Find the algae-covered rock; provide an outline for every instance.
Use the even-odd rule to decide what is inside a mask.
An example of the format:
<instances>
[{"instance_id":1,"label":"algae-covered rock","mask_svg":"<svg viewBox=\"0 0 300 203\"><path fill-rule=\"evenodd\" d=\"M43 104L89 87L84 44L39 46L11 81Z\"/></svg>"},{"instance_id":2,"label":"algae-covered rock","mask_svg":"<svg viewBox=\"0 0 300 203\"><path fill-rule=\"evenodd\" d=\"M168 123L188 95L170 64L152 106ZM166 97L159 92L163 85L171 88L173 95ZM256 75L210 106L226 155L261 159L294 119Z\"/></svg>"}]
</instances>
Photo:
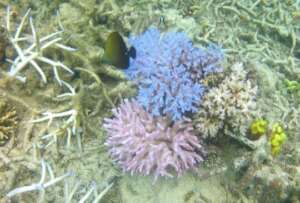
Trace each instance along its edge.
<instances>
[{"instance_id":1,"label":"algae-covered rock","mask_svg":"<svg viewBox=\"0 0 300 203\"><path fill-rule=\"evenodd\" d=\"M253 173L253 178L249 186L248 185L247 193L251 196L255 197L256 198L261 202L269 203L282 202L288 199L291 192L292 187L295 183L288 177L290 177L288 173L282 170L280 167L276 166L265 166Z\"/></svg>"}]
</instances>

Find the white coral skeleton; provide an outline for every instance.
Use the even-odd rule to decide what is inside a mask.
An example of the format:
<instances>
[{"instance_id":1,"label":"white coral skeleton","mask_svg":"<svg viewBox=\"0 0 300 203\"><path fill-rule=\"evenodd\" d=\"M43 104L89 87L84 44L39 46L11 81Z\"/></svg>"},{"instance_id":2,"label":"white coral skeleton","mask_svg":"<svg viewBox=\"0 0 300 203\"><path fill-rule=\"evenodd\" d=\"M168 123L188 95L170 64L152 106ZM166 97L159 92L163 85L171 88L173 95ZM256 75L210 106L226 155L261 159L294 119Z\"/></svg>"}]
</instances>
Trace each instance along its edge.
<instances>
[{"instance_id":1,"label":"white coral skeleton","mask_svg":"<svg viewBox=\"0 0 300 203\"><path fill-rule=\"evenodd\" d=\"M81 136L78 127L78 112L76 109L72 108L61 112L55 112L47 111L42 113L42 117L35 119L30 122L34 123L38 123L46 121L48 121L48 127L51 125L54 119L64 119L63 123L60 128L57 129L47 134L42 135L40 139L47 141L47 143L45 146L41 146L39 147L46 148L52 144L57 142L57 137L60 135L65 134L66 136L66 147L70 147L71 142L71 138L72 136L76 136L79 149L81 152ZM69 92L64 93L57 96L59 98L68 97L72 97L76 96L76 93L74 88L69 84L63 81L62 80L62 84L66 86L69 91Z\"/></svg>"},{"instance_id":2,"label":"white coral skeleton","mask_svg":"<svg viewBox=\"0 0 300 203\"><path fill-rule=\"evenodd\" d=\"M31 122L36 123L46 121L48 120L48 126L50 126L54 118L63 118L67 117L67 120L65 120L63 126L65 126L61 129L58 129L48 134L42 136L41 138L45 140L50 140L48 144L45 147L45 148L54 143L57 141L57 137L58 135L66 132L67 136L67 147L71 146L70 145L71 136L74 135L80 136L77 131L77 112L75 109L71 109L63 112L53 113L48 111L41 114L44 116L42 117L34 120ZM81 139L77 137L79 140Z\"/></svg>"},{"instance_id":3,"label":"white coral skeleton","mask_svg":"<svg viewBox=\"0 0 300 203\"><path fill-rule=\"evenodd\" d=\"M40 192L41 195L39 199L43 200L44 196L45 189L60 182L64 180L64 190L65 202L68 203L73 202L73 199L76 192L77 192L80 185L80 181L76 181L76 183L73 188L70 184L66 179L70 177L75 175L74 172L68 172L60 176L56 177L55 178L54 173L50 165L46 161L42 159L41 162L41 177L39 182L29 185L16 188L5 195L9 198L10 198L14 196L29 192L36 191ZM98 203L109 190L113 185L113 182L108 185L101 191L98 193L96 185L94 184L90 187L84 195L80 198L79 203L83 203L92 198L93 198L93 203ZM46 181L47 179L47 171L50 177L50 180Z\"/></svg>"},{"instance_id":4,"label":"white coral skeleton","mask_svg":"<svg viewBox=\"0 0 300 203\"><path fill-rule=\"evenodd\" d=\"M80 198L79 203L83 203L88 201L91 202L92 197L93 199L92 203L96 203L100 202L103 197L109 190L113 185L114 184L113 182L108 185L102 190L98 193L96 184L91 184L91 185L85 194ZM65 181L64 193L65 199L65 203L71 203L73 199L76 192L77 192L81 185L80 186L80 181L76 181L74 185L74 183L69 181Z\"/></svg>"},{"instance_id":5,"label":"white coral skeleton","mask_svg":"<svg viewBox=\"0 0 300 203\"><path fill-rule=\"evenodd\" d=\"M39 182L38 183L34 183L30 185L17 188L9 192L6 196L10 198L18 194L24 193L26 192L35 191L44 192L44 190L52 185L57 184L55 183L59 182L72 175L72 172L69 172L61 176L57 177L55 177L53 171L51 167L48 163L43 160L41 160L41 177ZM45 183L46 180L47 170L50 176L50 180L46 182Z\"/></svg>"},{"instance_id":6,"label":"white coral skeleton","mask_svg":"<svg viewBox=\"0 0 300 203\"><path fill-rule=\"evenodd\" d=\"M44 83L47 83L47 79L45 74L39 63L43 63L52 67L55 79L61 87L62 81L58 73L58 67L65 71L71 74L75 74L72 70L61 62L60 61L56 61L50 58L43 56L43 51L48 48L54 46L67 51L75 51L76 49L69 47L59 43L63 39L59 35L64 31L58 31L50 34L44 37L39 37L34 26L32 17L29 17L30 12L30 8L23 17L15 33L13 34L11 29L10 20L10 9L11 8L7 7L6 26L7 31L9 40L16 52L18 56L13 60L8 60L12 64L8 73L9 76L15 77L24 83L26 81L26 77L20 75L20 72L27 67L33 67L38 73ZM27 37L20 36L24 29L27 19L29 18L29 23L31 30L31 36ZM24 46L27 44L28 48ZM23 42L21 46L20 42Z\"/></svg>"}]
</instances>

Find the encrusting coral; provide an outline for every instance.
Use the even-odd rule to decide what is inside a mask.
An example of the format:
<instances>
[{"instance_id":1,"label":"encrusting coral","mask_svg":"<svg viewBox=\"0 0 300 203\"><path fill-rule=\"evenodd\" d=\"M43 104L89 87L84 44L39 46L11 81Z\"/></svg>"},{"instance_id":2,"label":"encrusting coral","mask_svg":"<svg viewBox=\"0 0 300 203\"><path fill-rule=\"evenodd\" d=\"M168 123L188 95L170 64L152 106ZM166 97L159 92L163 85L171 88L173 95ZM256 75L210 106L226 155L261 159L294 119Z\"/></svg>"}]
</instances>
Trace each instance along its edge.
<instances>
[{"instance_id":1,"label":"encrusting coral","mask_svg":"<svg viewBox=\"0 0 300 203\"><path fill-rule=\"evenodd\" d=\"M153 173L155 177L164 176L173 177L172 171L175 171L179 176L188 169L197 167L198 164L203 161L205 155L205 151L198 139L193 133L193 128L191 123L183 121L179 122L176 122L170 127L166 118L155 118L147 112L135 101L131 101L125 100L119 107L113 110L114 119L105 118L104 127L108 133L108 137L106 143L109 149L111 155L124 171L127 171L132 173L137 172L146 175Z\"/></svg>"},{"instance_id":2,"label":"encrusting coral","mask_svg":"<svg viewBox=\"0 0 300 203\"><path fill-rule=\"evenodd\" d=\"M137 50L136 58L131 60L129 68L126 71L128 78L137 82L139 90L137 97L137 101L149 112L155 116L169 116L173 121L180 120L188 112L197 112L205 88L200 82L207 74L221 71L219 64L223 57L223 53L219 47L212 45L205 49L194 47L191 40L187 37L185 33L179 32L168 32L162 35L159 30L155 28L150 28L141 35L136 37L129 37L129 43Z\"/></svg>"},{"instance_id":3,"label":"encrusting coral","mask_svg":"<svg viewBox=\"0 0 300 203\"><path fill-rule=\"evenodd\" d=\"M195 118L196 129L200 132L203 137L208 138L212 138L216 136L221 129L225 129L225 133L237 133L245 135L250 122L257 112L255 99L257 94L257 87L251 84L251 81L247 77L247 73L244 69L242 63L237 63L232 67L232 71L229 76L226 77L218 87L211 88L205 95L203 98L200 109Z\"/></svg>"},{"instance_id":4,"label":"encrusting coral","mask_svg":"<svg viewBox=\"0 0 300 203\"><path fill-rule=\"evenodd\" d=\"M6 143L6 141L10 139L14 134L17 127L18 122L17 115L16 111L12 108L9 107L5 101L1 100L0 101L0 145L2 145Z\"/></svg>"}]
</instances>

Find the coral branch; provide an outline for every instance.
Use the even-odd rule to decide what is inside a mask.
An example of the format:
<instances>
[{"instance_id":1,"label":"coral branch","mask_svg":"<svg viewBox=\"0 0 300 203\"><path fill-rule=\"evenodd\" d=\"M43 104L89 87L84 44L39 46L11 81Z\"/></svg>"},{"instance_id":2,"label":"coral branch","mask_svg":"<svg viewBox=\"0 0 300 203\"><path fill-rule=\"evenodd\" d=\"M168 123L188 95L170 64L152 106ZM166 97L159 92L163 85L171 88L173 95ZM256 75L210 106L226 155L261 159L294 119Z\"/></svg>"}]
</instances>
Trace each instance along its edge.
<instances>
[{"instance_id":1,"label":"coral branch","mask_svg":"<svg viewBox=\"0 0 300 203\"><path fill-rule=\"evenodd\" d=\"M67 177L73 174L70 172L67 173L61 176L55 178L51 178L50 181L46 182L45 182L47 170L46 162L43 159L41 162L41 178L39 182L34 184L17 188L9 192L6 196L10 198L18 194L37 190L38 191L43 191L48 187L57 183L63 180ZM53 173L49 171L49 167L48 169L49 174Z\"/></svg>"},{"instance_id":2,"label":"coral branch","mask_svg":"<svg viewBox=\"0 0 300 203\"><path fill-rule=\"evenodd\" d=\"M10 9L8 6L7 11L6 28L9 34L9 40L12 45L16 51L18 55L12 62L12 64L8 73L9 76L15 77L25 83L26 78L18 75L24 69L30 65L37 71L41 78L44 83L47 83L46 75L41 67L37 61L43 62L43 63L51 66L53 70L56 79L61 86L62 82L58 74L57 68L61 68L61 69L70 73L71 74L75 73L68 67L62 63L43 56L43 52L48 48L54 46L66 51L75 51L76 49L57 43L63 39L56 36L61 33L61 31L53 33L44 37L40 38L39 37L35 27L34 26L33 19L29 16L29 22L31 30L31 37L21 37L22 31L24 27L30 13L30 8L23 17L20 24L17 29L15 35L13 36L10 29ZM28 44L27 49L23 44ZM26 42L20 45L19 42ZM32 44L31 39L33 39L33 43ZM33 50L35 47L35 51Z\"/></svg>"}]
</instances>

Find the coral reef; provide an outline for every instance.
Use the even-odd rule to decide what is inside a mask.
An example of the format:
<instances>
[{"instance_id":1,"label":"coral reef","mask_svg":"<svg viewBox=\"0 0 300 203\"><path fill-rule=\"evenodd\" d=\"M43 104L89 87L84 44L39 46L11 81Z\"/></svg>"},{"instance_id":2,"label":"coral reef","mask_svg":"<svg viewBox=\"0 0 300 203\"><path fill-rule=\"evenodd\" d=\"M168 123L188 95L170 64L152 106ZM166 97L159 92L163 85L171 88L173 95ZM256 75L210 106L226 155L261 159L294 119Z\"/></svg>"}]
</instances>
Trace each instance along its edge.
<instances>
[{"instance_id":1,"label":"coral reef","mask_svg":"<svg viewBox=\"0 0 300 203\"><path fill-rule=\"evenodd\" d=\"M157 120L148 113L135 101L131 101L125 100L118 108L113 110L114 118L110 119L105 119L104 128L107 130L108 136L106 143L109 149L110 154L114 158L124 171L137 172L146 175L153 173L156 179L159 176L165 176L172 177L172 171L174 171L180 176L185 170L196 167L199 163L203 161L205 152L202 146L199 142L197 138L193 133L193 129L191 124L183 122L176 122L170 127L165 119L166 118L158 118Z\"/></svg>"},{"instance_id":2,"label":"coral reef","mask_svg":"<svg viewBox=\"0 0 300 203\"><path fill-rule=\"evenodd\" d=\"M15 135L15 132L17 128L18 123L18 119L16 111L14 108L10 107L9 106L3 99L0 99L0 146L2 145L13 136Z\"/></svg>"},{"instance_id":3,"label":"coral reef","mask_svg":"<svg viewBox=\"0 0 300 203\"><path fill-rule=\"evenodd\" d=\"M247 77L247 73L241 63L238 63L232 66L232 71L222 82L218 87L211 88L204 97L199 111L195 117L195 124L197 129L203 137L208 138L216 137L219 131L223 129L225 133L234 133L245 135L250 123L257 112L256 109L256 103L255 99L257 94L257 87L251 84L251 81Z\"/></svg>"},{"instance_id":4,"label":"coral reef","mask_svg":"<svg viewBox=\"0 0 300 203\"><path fill-rule=\"evenodd\" d=\"M128 78L136 81L139 89L137 101L149 111L153 116L165 115L169 116L173 121L181 119L186 112L196 112L204 91L204 86L199 83L207 74L220 71L219 63L223 57L221 49L214 45L209 46L206 50L201 48L194 47L189 39L184 33L178 32L169 32L162 35L157 28L149 28L146 32L139 36L129 38L129 43L134 46L137 51L137 57L130 61L130 67L126 71Z\"/></svg>"},{"instance_id":5,"label":"coral reef","mask_svg":"<svg viewBox=\"0 0 300 203\"><path fill-rule=\"evenodd\" d=\"M58 51L53 45L43 55L62 62L69 67L81 67L80 74L75 73L70 80L65 80L65 72L60 74L64 80L69 82L76 91L76 96L57 98L57 90L61 94L61 88L50 82L42 89L37 85L30 86L29 80L42 85L40 78L31 65L26 66L26 70L19 72L17 76L27 76L28 82L19 89L14 86L20 84L13 81L14 88L8 90L3 84L5 92L9 92L22 100L30 107L24 112L20 111L18 105L18 115L22 120L21 124L27 127L16 132L18 148L9 142L0 149L0 202L5 194L14 188L39 182L38 167L34 168L33 164L43 156L50 162L56 175L63 174L71 168L79 172L72 183L66 178L64 189L60 184L46 188L44 202L93 201L94 195L100 194L101 188L88 187L91 180L100 183L116 168L111 166L111 159L107 157L102 126L98 125L118 100L132 95L126 94L133 89L129 82L125 82L122 72L102 64L100 59L103 53L102 45L107 33L117 30L125 37L130 33L141 33L152 24L165 31L184 31L197 44L207 45L213 42L218 43L222 42L229 64L235 61L241 61L247 65L248 78L257 77L259 88L258 106L264 110L264 118L271 122L278 121L284 124L284 129L289 136L281 153L277 157L267 153L271 158L279 161L265 165L266 160L256 165L247 158L250 168L241 167L239 174L246 173L246 180L235 174L233 178L245 185L234 190L223 187L224 183L220 184L223 179L230 183L234 180L226 174L221 173L205 182L190 174L177 181L162 181L155 187L148 185L148 177L122 176L112 188L116 192L108 196L107 202L191 202L195 201L212 202L296 202L300 200L299 177L299 135L300 129L299 91L294 82L283 85L282 80L299 81L300 76L299 25L299 1L262 1L258 0L232 1L170 1L144 0L140 1L94 0L49 1L31 0L16 1L0 0L0 15L5 21L4 8L9 4L15 4L19 9L11 20L11 28L16 27L24 12L31 6L34 19L34 26L40 36L45 36L58 28L65 31L56 37L62 37L63 42L73 47L77 47L78 51L71 53ZM71 145L50 145L46 148L39 143L47 144L45 134L54 132L58 129L65 133L63 124L73 119L72 109L77 110L78 126L77 133L82 136L83 149L81 153ZM217 158L224 161L226 165L230 165L230 160L247 153L244 149L222 141L222 146L208 146L217 148ZM225 126L225 131L234 130L229 122L236 122L228 117L228 121L203 120L217 126L210 130L219 132ZM37 202L39 193L34 191L20 195L16 201L12 198L11 202ZM45 120L54 118L50 130L45 122L35 125L27 121L36 118L37 114L46 111L51 113L41 118ZM52 67L37 60L45 74L51 81ZM238 197L242 193L251 199L230 200L230 196ZM21 33L30 34L30 26L25 26ZM9 64L4 61L4 65L0 63L2 70L7 70ZM23 97L24 90L34 92L28 97ZM21 41L17 43L26 49L28 44ZM56 140L58 144L67 136L61 136ZM220 169L220 164L215 164L212 169ZM67 139L76 137L70 132ZM72 129L73 122L69 122L69 131ZM288 162L295 162L295 167L290 166ZM60 119L56 117L63 114L67 116ZM214 188L223 189L220 194ZM267 137L262 136L258 143ZM31 35L30 43L34 43ZM31 113L30 108L36 110ZM93 145L87 148L88 143Z\"/></svg>"}]
</instances>

